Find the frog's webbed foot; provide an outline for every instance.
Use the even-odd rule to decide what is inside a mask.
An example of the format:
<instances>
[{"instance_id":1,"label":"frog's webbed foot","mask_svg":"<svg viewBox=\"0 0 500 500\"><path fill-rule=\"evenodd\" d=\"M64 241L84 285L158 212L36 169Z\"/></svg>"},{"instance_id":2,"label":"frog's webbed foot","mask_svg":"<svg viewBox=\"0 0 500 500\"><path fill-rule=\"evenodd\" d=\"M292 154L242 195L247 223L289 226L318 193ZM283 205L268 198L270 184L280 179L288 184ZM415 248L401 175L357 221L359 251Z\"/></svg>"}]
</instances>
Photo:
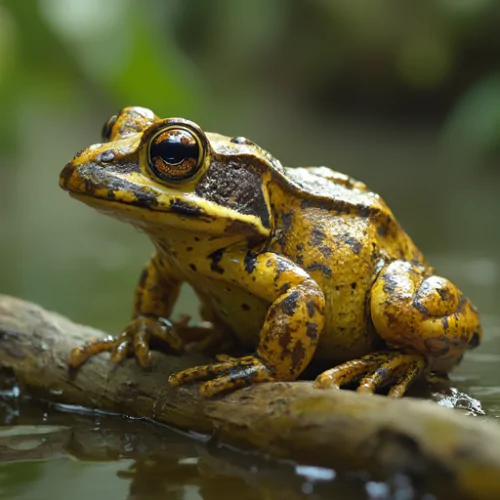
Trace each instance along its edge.
<instances>
[{"instance_id":1,"label":"frog's webbed foot","mask_svg":"<svg viewBox=\"0 0 500 500\"><path fill-rule=\"evenodd\" d=\"M161 318L155 318L147 316L137 316L117 338L95 339L85 345L73 349L70 354L68 361L69 365L76 368L81 365L91 357L102 352L111 352L110 360L115 363L122 361L126 356L134 354L141 366L146 367L150 364L151 360L150 342L154 339L158 340L167 345L167 349L174 353L181 353L184 347L184 342L177 333L174 325L168 320Z\"/></svg>"},{"instance_id":2,"label":"frog's webbed foot","mask_svg":"<svg viewBox=\"0 0 500 500\"><path fill-rule=\"evenodd\" d=\"M357 392L373 393L378 389L387 385L391 385L388 395L392 397L402 397L412 382L424 371L426 364L424 357L418 354L410 354L397 351L383 351L370 354L361 358L349 361L322 373L316 378L315 387L320 388L339 388L344 385L360 380Z\"/></svg>"},{"instance_id":3,"label":"frog's webbed foot","mask_svg":"<svg viewBox=\"0 0 500 500\"><path fill-rule=\"evenodd\" d=\"M171 375L168 382L177 387L190 382L209 380L201 385L201 394L206 397L211 397L219 393L247 386L252 384L274 380L270 370L261 360L253 356L247 356L240 358L236 358L225 355L216 356L217 363L210 365L201 366L187 369Z\"/></svg>"}]
</instances>

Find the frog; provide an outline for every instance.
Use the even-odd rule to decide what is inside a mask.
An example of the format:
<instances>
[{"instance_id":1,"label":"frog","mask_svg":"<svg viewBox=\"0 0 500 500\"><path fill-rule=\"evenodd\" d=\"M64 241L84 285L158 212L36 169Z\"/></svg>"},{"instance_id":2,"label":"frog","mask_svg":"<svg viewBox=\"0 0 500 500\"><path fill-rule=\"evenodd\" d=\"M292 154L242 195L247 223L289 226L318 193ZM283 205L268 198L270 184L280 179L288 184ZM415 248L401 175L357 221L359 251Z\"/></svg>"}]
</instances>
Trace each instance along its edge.
<instances>
[{"instance_id":1,"label":"frog","mask_svg":"<svg viewBox=\"0 0 500 500\"><path fill-rule=\"evenodd\" d=\"M141 274L134 296L132 319L120 335L92 341L74 348L68 356L69 367L76 368L98 353L108 352L114 364L133 356L143 368L150 366L155 345L176 356L197 350L211 353L211 363L169 374L168 382L176 387L196 383L205 398L266 382L294 382L312 365L323 366L313 377L317 390L353 388L362 393L402 397L413 382L431 373L448 374L461 360L466 351L479 345L483 336L479 315L473 303L449 280L436 273L382 199L362 182L324 166L288 167L248 138L207 132L194 122L183 118L161 118L148 108L128 106L109 119L103 127L101 141L79 152L60 172L59 183L72 197L147 234L154 246L154 253ZM190 325L189 318L171 319L174 306L183 283L190 285L199 300L201 323Z\"/></svg>"}]
</instances>

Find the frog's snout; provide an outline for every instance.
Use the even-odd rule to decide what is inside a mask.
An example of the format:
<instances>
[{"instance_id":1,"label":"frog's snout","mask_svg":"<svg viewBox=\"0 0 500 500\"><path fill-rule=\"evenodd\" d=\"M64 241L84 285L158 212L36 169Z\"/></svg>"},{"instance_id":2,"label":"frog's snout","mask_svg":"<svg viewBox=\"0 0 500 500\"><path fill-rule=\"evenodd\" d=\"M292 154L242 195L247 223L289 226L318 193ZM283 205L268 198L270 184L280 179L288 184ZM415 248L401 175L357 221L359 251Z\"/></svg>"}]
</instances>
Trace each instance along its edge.
<instances>
[{"instance_id":1,"label":"frog's snout","mask_svg":"<svg viewBox=\"0 0 500 500\"><path fill-rule=\"evenodd\" d=\"M62 189L69 190L69 187L74 170L74 166L73 161L69 162L68 162L60 173L59 178L59 185Z\"/></svg>"}]
</instances>

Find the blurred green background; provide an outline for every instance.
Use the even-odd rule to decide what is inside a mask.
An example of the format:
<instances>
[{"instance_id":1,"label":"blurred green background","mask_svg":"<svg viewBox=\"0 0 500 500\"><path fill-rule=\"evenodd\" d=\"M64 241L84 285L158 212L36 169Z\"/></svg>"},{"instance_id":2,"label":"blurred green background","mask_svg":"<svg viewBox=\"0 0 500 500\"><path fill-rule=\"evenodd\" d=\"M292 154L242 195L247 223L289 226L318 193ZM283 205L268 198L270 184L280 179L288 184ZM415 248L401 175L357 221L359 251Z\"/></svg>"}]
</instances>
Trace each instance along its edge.
<instances>
[{"instance_id":1,"label":"blurred green background","mask_svg":"<svg viewBox=\"0 0 500 500\"><path fill-rule=\"evenodd\" d=\"M500 213L500 2L489 0L382 1L206 0L5 0L0 3L0 187L0 291L32 300L69 316L116 333L128 320L135 281L153 246L143 236L73 200L58 187L58 173L78 150L100 140L101 125L116 111L129 104L150 107L160 116L182 116L198 122L205 130L250 137L288 165L326 165L360 179L382 194L412 237L442 273L450 276L480 305L489 339L498 336ZM178 310L191 313L196 309L191 295L185 294Z\"/></svg>"},{"instance_id":2,"label":"blurred green background","mask_svg":"<svg viewBox=\"0 0 500 500\"><path fill-rule=\"evenodd\" d=\"M486 331L482 348L468 354L453 379L456 385L481 400L488 415L500 418L500 2L493 0L378 0L6 0L0 1L0 292L19 296L116 334L128 321L136 278L153 247L143 235L71 199L58 186L58 173L77 151L100 140L101 125L120 108L131 105L150 107L160 116L181 116L196 121L206 130L249 137L288 165L326 165L360 179L383 196L412 237L441 273L450 277L478 304ZM106 498L124 498L128 485L114 475L124 463L93 465L62 460L49 462L24 462L0 468L0 498L86 498L106 492ZM197 305L186 290L177 311L194 314ZM181 498L202 498L191 491Z\"/></svg>"}]
</instances>

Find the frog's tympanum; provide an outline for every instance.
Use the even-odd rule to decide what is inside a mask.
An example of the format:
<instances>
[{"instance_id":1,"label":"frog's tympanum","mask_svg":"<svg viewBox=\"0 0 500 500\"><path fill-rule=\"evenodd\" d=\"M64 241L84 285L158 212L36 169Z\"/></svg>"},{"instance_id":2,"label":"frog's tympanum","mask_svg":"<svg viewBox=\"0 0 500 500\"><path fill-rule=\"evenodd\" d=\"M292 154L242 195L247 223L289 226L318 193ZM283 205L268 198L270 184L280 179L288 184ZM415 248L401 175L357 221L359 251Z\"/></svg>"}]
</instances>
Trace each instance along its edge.
<instances>
[{"instance_id":1,"label":"frog's tympanum","mask_svg":"<svg viewBox=\"0 0 500 500\"><path fill-rule=\"evenodd\" d=\"M181 118L161 119L148 109L130 106L109 120L104 127L102 142L80 152L62 171L59 184L74 197L104 213L128 222L148 234L156 250L142 273L136 290L132 321L117 339L97 341L73 350L68 361L75 368L97 352L110 351L113 362L134 354L143 367L151 363L150 342L161 343L174 354L196 345L203 350L218 353L214 364L192 368L170 375L169 382L176 386L202 380L201 393L208 397L232 389L268 381L294 381L313 360L328 369L316 377L317 388L336 388L357 381L358 391L370 393L386 385L390 396L401 397L412 381L427 371L446 373L458 363L466 350L480 344L482 334L477 311L468 299L448 280L436 274L380 197L358 181L324 167L288 168L248 139L205 132L196 124ZM203 325L190 327L185 320L174 322L169 320L181 286L186 281L200 299Z\"/></svg>"}]
</instances>

